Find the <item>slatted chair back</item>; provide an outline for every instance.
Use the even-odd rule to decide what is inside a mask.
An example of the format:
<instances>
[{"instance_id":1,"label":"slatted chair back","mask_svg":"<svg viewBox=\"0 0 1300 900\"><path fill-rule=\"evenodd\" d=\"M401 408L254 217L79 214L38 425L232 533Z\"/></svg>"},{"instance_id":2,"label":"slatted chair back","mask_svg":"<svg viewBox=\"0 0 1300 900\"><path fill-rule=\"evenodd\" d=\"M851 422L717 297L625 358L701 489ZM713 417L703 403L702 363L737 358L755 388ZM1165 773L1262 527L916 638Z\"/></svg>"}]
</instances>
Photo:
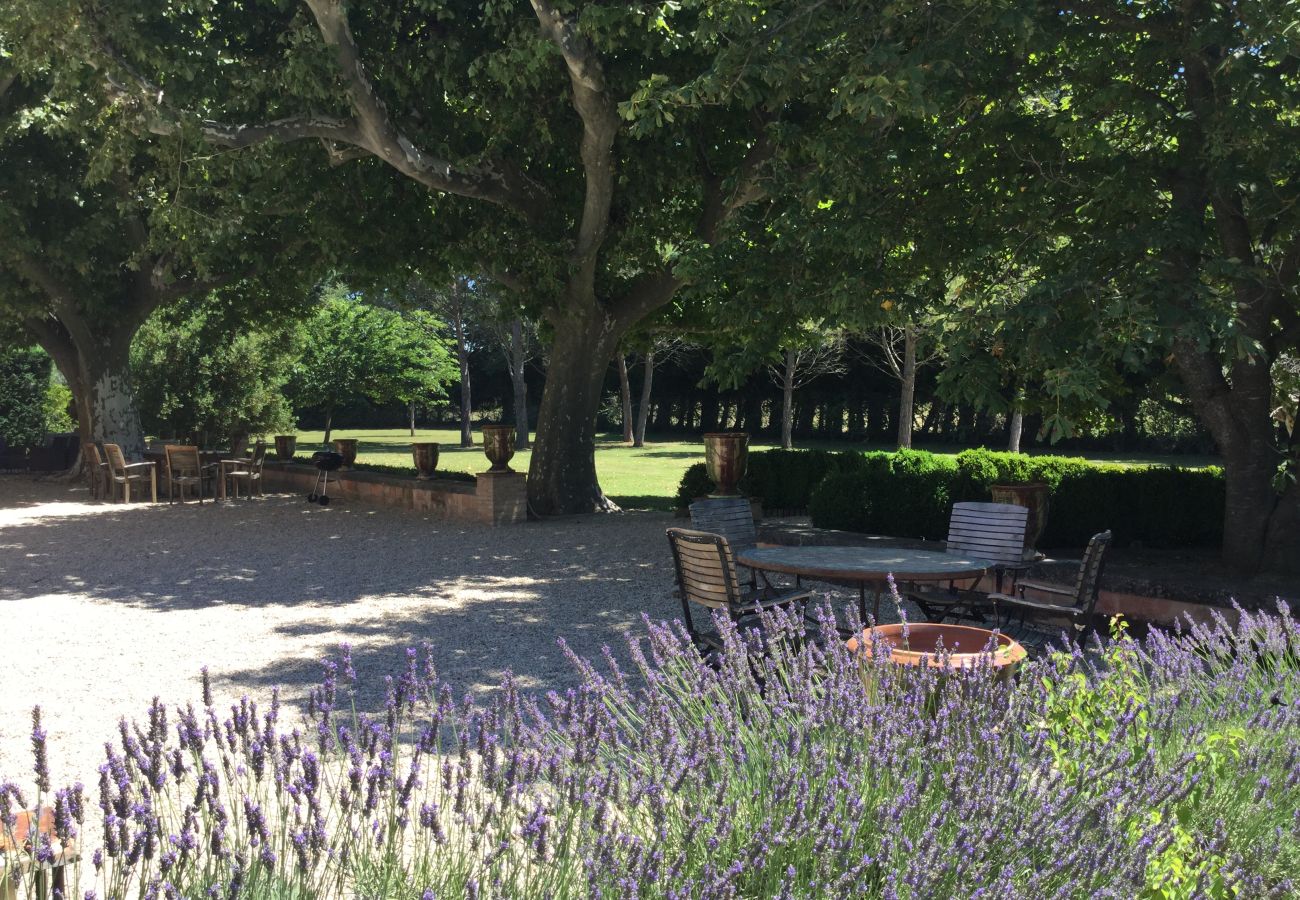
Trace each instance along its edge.
<instances>
[{"instance_id":1,"label":"slatted chair back","mask_svg":"<svg viewBox=\"0 0 1300 900\"><path fill-rule=\"evenodd\" d=\"M126 463L124 455L119 445L106 442L102 444L111 475L115 478L125 478Z\"/></svg>"},{"instance_id":2,"label":"slatted chair back","mask_svg":"<svg viewBox=\"0 0 1300 900\"><path fill-rule=\"evenodd\" d=\"M1018 505L986 502L962 502L953 505L945 553L990 561L998 566L1015 568L1023 565L1023 555L1029 509Z\"/></svg>"},{"instance_id":3,"label":"slatted chair back","mask_svg":"<svg viewBox=\"0 0 1300 900\"><path fill-rule=\"evenodd\" d=\"M1085 620L1091 620L1099 596L1101 579L1103 573L1106 553L1112 538L1112 532L1108 530L1092 536L1089 541L1084 553L1075 584L1075 606L1083 611Z\"/></svg>"},{"instance_id":4,"label":"slatted chair back","mask_svg":"<svg viewBox=\"0 0 1300 900\"><path fill-rule=\"evenodd\" d=\"M740 591L736 576L734 558L726 538L716 534L679 528L668 528L667 534L673 555L677 578L687 624L691 623L690 604L695 603L711 609L726 609L740 604Z\"/></svg>"},{"instance_id":5,"label":"slatted chair back","mask_svg":"<svg viewBox=\"0 0 1300 900\"><path fill-rule=\"evenodd\" d=\"M251 464L251 469L256 475L260 477L267 452L267 444L263 441L259 441L255 443Z\"/></svg>"},{"instance_id":6,"label":"slatted chair back","mask_svg":"<svg viewBox=\"0 0 1300 900\"><path fill-rule=\"evenodd\" d=\"M692 502L689 508L693 530L720 535L726 538L733 553L739 553L757 547L758 535L750 501L745 498L709 498Z\"/></svg>"},{"instance_id":7,"label":"slatted chair back","mask_svg":"<svg viewBox=\"0 0 1300 900\"><path fill-rule=\"evenodd\" d=\"M92 497L99 497L106 486L105 482L107 477L105 461L98 448L93 442L82 442L82 449L83 462L90 482Z\"/></svg>"},{"instance_id":8,"label":"slatted chair back","mask_svg":"<svg viewBox=\"0 0 1300 900\"><path fill-rule=\"evenodd\" d=\"M200 453L198 446L180 445L167 445L164 449L169 478L183 477L188 478L199 478L201 471Z\"/></svg>"}]
</instances>

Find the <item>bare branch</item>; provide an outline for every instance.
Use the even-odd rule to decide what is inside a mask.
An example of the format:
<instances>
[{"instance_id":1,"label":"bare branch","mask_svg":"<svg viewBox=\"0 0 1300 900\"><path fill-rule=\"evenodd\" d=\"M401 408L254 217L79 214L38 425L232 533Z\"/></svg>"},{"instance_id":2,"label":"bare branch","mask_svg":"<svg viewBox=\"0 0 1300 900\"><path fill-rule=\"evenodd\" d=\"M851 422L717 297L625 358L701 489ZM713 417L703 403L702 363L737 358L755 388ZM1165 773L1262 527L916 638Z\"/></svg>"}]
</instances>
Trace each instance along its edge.
<instances>
[{"instance_id":1,"label":"bare branch","mask_svg":"<svg viewBox=\"0 0 1300 900\"><path fill-rule=\"evenodd\" d=\"M775 145L765 130L769 120L763 119L759 125L763 130L750 147L734 174L731 190L726 192L722 178L706 177L705 200L697 230L697 236L709 243L717 242L719 229L737 210L764 197L766 193L760 179L761 170L775 151Z\"/></svg>"}]
</instances>

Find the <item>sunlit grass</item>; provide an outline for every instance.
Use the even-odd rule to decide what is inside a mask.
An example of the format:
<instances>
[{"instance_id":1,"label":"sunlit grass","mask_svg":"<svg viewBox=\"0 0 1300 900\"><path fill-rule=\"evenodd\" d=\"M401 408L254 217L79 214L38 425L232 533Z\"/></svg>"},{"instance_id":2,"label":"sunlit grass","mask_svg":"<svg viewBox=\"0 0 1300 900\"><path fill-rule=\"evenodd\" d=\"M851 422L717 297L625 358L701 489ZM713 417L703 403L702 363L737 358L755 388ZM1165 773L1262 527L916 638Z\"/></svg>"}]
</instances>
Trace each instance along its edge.
<instances>
[{"instance_id":1,"label":"sunlit grass","mask_svg":"<svg viewBox=\"0 0 1300 900\"><path fill-rule=\"evenodd\" d=\"M682 474L692 464L703 461L703 442L698 438L686 440L675 437L663 440L652 439L648 445L638 449L625 444L617 436L603 435L597 444L597 470L604 491L626 509L671 509ZM440 470L474 473L485 471L489 466L481 448L481 438L476 431L477 447L460 448L458 429L417 429L414 439L406 429L336 429L331 437L358 439L358 461L365 463L414 468L409 445L414 440L440 442ZM1128 465L1171 464L1194 468L1215 463L1213 457L1092 452L1083 454L1088 459ZM828 441L807 441L796 446L829 449L892 449L883 445ZM303 431L299 433L299 453L319 447L323 438L323 431ZM519 451L510 465L518 471L528 471L530 451ZM966 448L947 445L924 446L932 452L955 454ZM753 449L769 449L777 445L760 440L753 445Z\"/></svg>"}]
</instances>

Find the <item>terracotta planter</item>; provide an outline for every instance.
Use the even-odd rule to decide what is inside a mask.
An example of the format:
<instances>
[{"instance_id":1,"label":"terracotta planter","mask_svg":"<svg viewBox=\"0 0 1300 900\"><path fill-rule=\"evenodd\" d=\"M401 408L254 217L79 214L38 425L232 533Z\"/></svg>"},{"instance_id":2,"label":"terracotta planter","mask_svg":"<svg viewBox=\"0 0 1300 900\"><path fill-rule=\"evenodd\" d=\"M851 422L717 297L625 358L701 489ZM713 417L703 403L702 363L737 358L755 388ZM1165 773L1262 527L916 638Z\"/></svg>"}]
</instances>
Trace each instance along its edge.
<instances>
[{"instance_id":1,"label":"terracotta planter","mask_svg":"<svg viewBox=\"0 0 1300 900\"><path fill-rule=\"evenodd\" d=\"M433 477L439 458L439 443L433 442L419 442L411 444L413 459L418 472L417 478L421 480L427 480Z\"/></svg>"},{"instance_id":2,"label":"terracotta planter","mask_svg":"<svg viewBox=\"0 0 1300 900\"><path fill-rule=\"evenodd\" d=\"M715 491L709 497L739 497L738 483L746 474L749 436L743 432L724 432L704 434L706 454L706 469L710 478L715 484Z\"/></svg>"},{"instance_id":3,"label":"terracotta planter","mask_svg":"<svg viewBox=\"0 0 1300 900\"><path fill-rule=\"evenodd\" d=\"M279 461L288 461L292 459L296 451L296 435L276 435L274 438L276 456Z\"/></svg>"},{"instance_id":4,"label":"terracotta planter","mask_svg":"<svg viewBox=\"0 0 1300 900\"><path fill-rule=\"evenodd\" d=\"M488 473L506 473L515 471L507 465L514 455L516 430L513 425L482 425L484 453L492 464Z\"/></svg>"},{"instance_id":5,"label":"terracotta planter","mask_svg":"<svg viewBox=\"0 0 1300 900\"><path fill-rule=\"evenodd\" d=\"M335 439L333 443L337 452L343 457L342 467L349 468L356 462L358 443L358 439Z\"/></svg>"},{"instance_id":6,"label":"terracotta planter","mask_svg":"<svg viewBox=\"0 0 1300 900\"><path fill-rule=\"evenodd\" d=\"M1012 484L996 484L991 486L991 497L994 502L1018 505L1028 508L1029 512L1026 530L1025 548L1031 556L1047 524L1050 502L1050 487L1043 482Z\"/></svg>"},{"instance_id":7,"label":"terracotta planter","mask_svg":"<svg viewBox=\"0 0 1300 900\"><path fill-rule=\"evenodd\" d=\"M900 623L865 629L860 642L857 638L849 639L847 647L854 652L861 646L867 655L872 655L872 643L879 640L889 648L887 661L901 666L963 669L977 667L989 654L985 651L996 633L987 629L969 626L933 623L915 623L907 625L907 635L904 639L904 625ZM1027 655L1024 647L1006 635L998 633L996 647L988 664L998 681L1007 681ZM944 656L936 655L940 642L944 650Z\"/></svg>"}]
</instances>

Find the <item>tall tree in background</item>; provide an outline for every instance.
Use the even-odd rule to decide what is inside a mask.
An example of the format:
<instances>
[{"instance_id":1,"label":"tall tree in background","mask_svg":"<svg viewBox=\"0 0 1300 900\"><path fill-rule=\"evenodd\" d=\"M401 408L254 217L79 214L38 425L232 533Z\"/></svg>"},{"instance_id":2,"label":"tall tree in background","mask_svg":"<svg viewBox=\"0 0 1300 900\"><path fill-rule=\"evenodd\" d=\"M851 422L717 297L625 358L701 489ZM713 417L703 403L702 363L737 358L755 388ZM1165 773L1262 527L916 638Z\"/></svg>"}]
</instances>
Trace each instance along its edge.
<instances>
[{"instance_id":1,"label":"tall tree in background","mask_svg":"<svg viewBox=\"0 0 1300 900\"><path fill-rule=\"evenodd\" d=\"M633 441L633 447L644 447L650 412L654 376L657 366L668 364L689 346L688 342L682 337L670 334L656 333L648 341L641 353L642 359L642 376Z\"/></svg>"},{"instance_id":2,"label":"tall tree in background","mask_svg":"<svg viewBox=\"0 0 1300 900\"><path fill-rule=\"evenodd\" d=\"M604 503L594 466L595 422L608 362L630 328L673 300L712 250L727 240L737 212L790 189L801 170L774 165L796 145L816 142L824 129L847 128L868 145L896 118L940 111L928 92L953 71L978 69L997 57L997 43L973 38L990 21L1019 23L1003 2L826 3L812 14L804 2L773 2L761 11L741 0L644 6L577 6L533 0L527 15L518 5L402 0L347 6L340 0L227 4L199 8L125 0L108 9L68 0L52 10L39 0L13 0L31 40L96 65L149 132L239 148L271 142L319 141L336 161L369 158L434 191L449 218L476 202L457 253L482 255L486 268L524 284L547 326L552 348L529 477L530 507L542 514L585 511Z\"/></svg>"},{"instance_id":3,"label":"tall tree in background","mask_svg":"<svg viewBox=\"0 0 1300 900\"><path fill-rule=\"evenodd\" d=\"M782 390L781 423L781 442L784 449L793 448L794 391L824 375L842 373L844 369L844 340L841 334L814 327L805 327L796 337L789 339L781 355L781 362L768 365L771 380Z\"/></svg>"}]
</instances>

